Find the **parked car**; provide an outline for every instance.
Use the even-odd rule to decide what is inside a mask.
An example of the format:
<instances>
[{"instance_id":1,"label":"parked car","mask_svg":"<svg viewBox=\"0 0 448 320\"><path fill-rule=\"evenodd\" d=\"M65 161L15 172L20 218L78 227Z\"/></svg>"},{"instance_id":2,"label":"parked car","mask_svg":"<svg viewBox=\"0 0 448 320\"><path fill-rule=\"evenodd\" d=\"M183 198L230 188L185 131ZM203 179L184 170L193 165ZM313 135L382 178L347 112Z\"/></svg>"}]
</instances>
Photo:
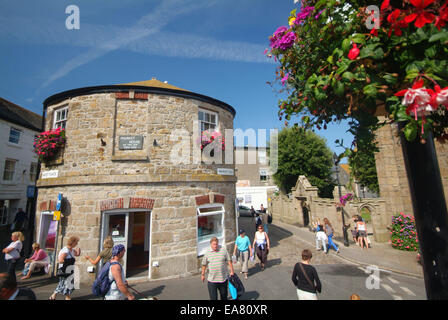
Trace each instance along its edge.
<instances>
[{"instance_id":1,"label":"parked car","mask_svg":"<svg viewBox=\"0 0 448 320\"><path fill-rule=\"evenodd\" d=\"M242 216L251 217L250 208L249 208L245 206L239 205L238 210L240 218Z\"/></svg>"}]
</instances>

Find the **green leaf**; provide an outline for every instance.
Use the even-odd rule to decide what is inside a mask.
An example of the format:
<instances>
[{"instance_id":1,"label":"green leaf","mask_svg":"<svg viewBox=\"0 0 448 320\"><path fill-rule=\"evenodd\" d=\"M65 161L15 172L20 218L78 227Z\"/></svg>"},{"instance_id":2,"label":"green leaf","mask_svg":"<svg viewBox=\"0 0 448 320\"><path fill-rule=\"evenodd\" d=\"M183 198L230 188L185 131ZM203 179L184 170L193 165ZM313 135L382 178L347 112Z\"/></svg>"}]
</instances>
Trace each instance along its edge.
<instances>
[{"instance_id":1,"label":"green leaf","mask_svg":"<svg viewBox=\"0 0 448 320\"><path fill-rule=\"evenodd\" d=\"M376 97L376 96L378 92L375 86L376 85L371 84L366 86L363 89L364 94L365 94L370 97Z\"/></svg>"},{"instance_id":2,"label":"green leaf","mask_svg":"<svg viewBox=\"0 0 448 320\"><path fill-rule=\"evenodd\" d=\"M342 49L344 52L348 52L349 51L351 46L351 42L350 39L344 39L342 43Z\"/></svg>"},{"instance_id":3,"label":"green leaf","mask_svg":"<svg viewBox=\"0 0 448 320\"><path fill-rule=\"evenodd\" d=\"M442 42L448 41L448 32L446 31L444 32L439 32L431 36L431 39L430 37L429 42L434 42L440 40Z\"/></svg>"},{"instance_id":4,"label":"green leaf","mask_svg":"<svg viewBox=\"0 0 448 320\"><path fill-rule=\"evenodd\" d=\"M418 131L416 124L410 122L405 126L404 131L403 130L406 139L411 142L415 140L417 136L417 129Z\"/></svg>"},{"instance_id":5,"label":"green leaf","mask_svg":"<svg viewBox=\"0 0 448 320\"><path fill-rule=\"evenodd\" d=\"M435 57L437 53L437 49L435 45L431 47L430 47L425 50L425 56L429 58L433 58Z\"/></svg>"},{"instance_id":6,"label":"green leaf","mask_svg":"<svg viewBox=\"0 0 448 320\"><path fill-rule=\"evenodd\" d=\"M405 111L404 108L402 108L398 110L395 116L395 120L399 122L409 121L410 117Z\"/></svg>"},{"instance_id":7,"label":"green leaf","mask_svg":"<svg viewBox=\"0 0 448 320\"><path fill-rule=\"evenodd\" d=\"M387 74L383 76L383 77L388 84L395 84L397 81L397 77L395 77L390 74Z\"/></svg>"},{"instance_id":8,"label":"green leaf","mask_svg":"<svg viewBox=\"0 0 448 320\"><path fill-rule=\"evenodd\" d=\"M354 34L356 35L352 36L351 40L355 43L360 44L364 44L366 43L365 36L366 35L360 34Z\"/></svg>"},{"instance_id":9,"label":"green leaf","mask_svg":"<svg viewBox=\"0 0 448 320\"><path fill-rule=\"evenodd\" d=\"M334 93L338 96L342 96L344 93L345 89L344 85L341 81L337 81L335 84L334 89Z\"/></svg>"},{"instance_id":10,"label":"green leaf","mask_svg":"<svg viewBox=\"0 0 448 320\"><path fill-rule=\"evenodd\" d=\"M354 74L350 72L346 71L348 72L344 72L342 75L342 78L346 80L350 81L354 78Z\"/></svg>"}]
</instances>

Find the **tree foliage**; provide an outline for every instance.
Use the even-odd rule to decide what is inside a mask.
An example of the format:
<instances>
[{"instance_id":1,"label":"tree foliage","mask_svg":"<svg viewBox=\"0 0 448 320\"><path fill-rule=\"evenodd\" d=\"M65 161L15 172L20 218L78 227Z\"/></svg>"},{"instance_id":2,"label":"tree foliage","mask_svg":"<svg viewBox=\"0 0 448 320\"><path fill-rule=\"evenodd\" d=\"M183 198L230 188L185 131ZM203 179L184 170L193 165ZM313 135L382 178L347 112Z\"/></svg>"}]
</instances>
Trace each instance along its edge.
<instances>
[{"instance_id":1,"label":"tree foliage","mask_svg":"<svg viewBox=\"0 0 448 320\"><path fill-rule=\"evenodd\" d=\"M306 131L302 128L298 127L293 127L289 128L285 127L279 132L278 139L278 169L274 176L274 180L278 187L285 193L289 193L296 184L297 180L300 175L305 175L311 184L319 188L319 196L331 198L334 186L331 176L331 169L333 165L332 158L332 152L327 146L324 139L310 131Z\"/></svg>"},{"instance_id":2,"label":"tree foliage","mask_svg":"<svg viewBox=\"0 0 448 320\"><path fill-rule=\"evenodd\" d=\"M278 61L277 79L282 83L287 94L287 98L279 102L279 118L289 122L296 116L305 128L325 128L328 123L348 119L351 133L355 136L351 149L369 150L375 147L375 131L381 124L377 118L378 106L384 105L391 121L404 122L403 133L407 141L424 140L430 132L442 142L448 139L448 119L447 115L448 97L448 1L432 0L383 0L378 17L374 18L367 7L374 3L367 0L302 0L298 8L290 13L287 26L280 27L270 38L271 49L266 53ZM375 22L379 23L379 27L367 28Z\"/></svg>"}]
</instances>

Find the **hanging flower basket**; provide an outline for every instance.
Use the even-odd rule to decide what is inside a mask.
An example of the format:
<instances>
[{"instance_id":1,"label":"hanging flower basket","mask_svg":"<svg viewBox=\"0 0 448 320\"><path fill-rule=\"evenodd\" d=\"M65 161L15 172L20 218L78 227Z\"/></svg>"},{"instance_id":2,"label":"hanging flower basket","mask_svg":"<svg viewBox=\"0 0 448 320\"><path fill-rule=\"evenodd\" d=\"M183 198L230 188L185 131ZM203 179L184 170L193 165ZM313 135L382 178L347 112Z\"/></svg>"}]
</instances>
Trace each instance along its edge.
<instances>
[{"instance_id":1,"label":"hanging flower basket","mask_svg":"<svg viewBox=\"0 0 448 320\"><path fill-rule=\"evenodd\" d=\"M215 131L211 132L207 131L204 131L201 136L201 140L200 144L201 146L201 150L202 150L209 144L215 141L215 140L221 145L223 152L225 149L225 139L222 135L221 133Z\"/></svg>"},{"instance_id":2,"label":"hanging flower basket","mask_svg":"<svg viewBox=\"0 0 448 320\"><path fill-rule=\"evenodd\" d=\"M347 193L347 194L341 197L340 198L340 202L342 206L345 206L347 202L353 200L353 194L349 193Z\"/></svg>"},{"instance_id":3,"label":"hanging flower basket","mask_svg":"<svg viewBox=\"0 0 448 320\"><path fill-rule=\"evenodd\" d=\"M40 161L45 162L50 161L56 158L60 152L64 148L66 141L65 130L60 128L56 128L51 130L40 133L34 143L34 150L38 157Z\"/></svg>"}]
</instances>

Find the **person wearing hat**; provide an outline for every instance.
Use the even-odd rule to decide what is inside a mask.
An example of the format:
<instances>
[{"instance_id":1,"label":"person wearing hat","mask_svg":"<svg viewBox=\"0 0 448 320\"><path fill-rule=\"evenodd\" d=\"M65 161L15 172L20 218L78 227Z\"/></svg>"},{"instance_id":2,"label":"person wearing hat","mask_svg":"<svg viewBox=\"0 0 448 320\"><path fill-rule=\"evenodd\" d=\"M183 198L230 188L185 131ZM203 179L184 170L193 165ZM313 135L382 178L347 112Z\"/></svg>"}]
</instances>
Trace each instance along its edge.
<instances>
[{"instance_id":1,"label":"person wearing hat","mask_svg":"<svg viewBox=\"0 0 448 320\"><path fill-rule=\"evenodd\" d=\"M126 298L129 300L133 300L136 298L129 291L127 287L127 282L125 276L124 270L120 262L123 257L125 253L125 248L122 244L118 244L113 247L112 252L112 258L110 261L111 265L113 262L114 264L110 266L109 273L109 279L112 283L110 289L106 295L104 300L125 300Z\"/></svg>"},{"instance_id":2,"label":"person wearing hat","mask_svg":"<svg viewBox=\"0 0 448 320\"><path fill-rule=\"evenodd\" d=\"M234 249L233 255L236 256L236 252L238 248L239 253L240 252L238 260L241 259L241 263L242 269L241 274L242 272L247 280L248 276L248 263L250 255L252 251L252 247L251 246L249 237L246 234L244 229L240 229L239 231L239 235L236 239Z\"/></svg>"}]
</instances>

